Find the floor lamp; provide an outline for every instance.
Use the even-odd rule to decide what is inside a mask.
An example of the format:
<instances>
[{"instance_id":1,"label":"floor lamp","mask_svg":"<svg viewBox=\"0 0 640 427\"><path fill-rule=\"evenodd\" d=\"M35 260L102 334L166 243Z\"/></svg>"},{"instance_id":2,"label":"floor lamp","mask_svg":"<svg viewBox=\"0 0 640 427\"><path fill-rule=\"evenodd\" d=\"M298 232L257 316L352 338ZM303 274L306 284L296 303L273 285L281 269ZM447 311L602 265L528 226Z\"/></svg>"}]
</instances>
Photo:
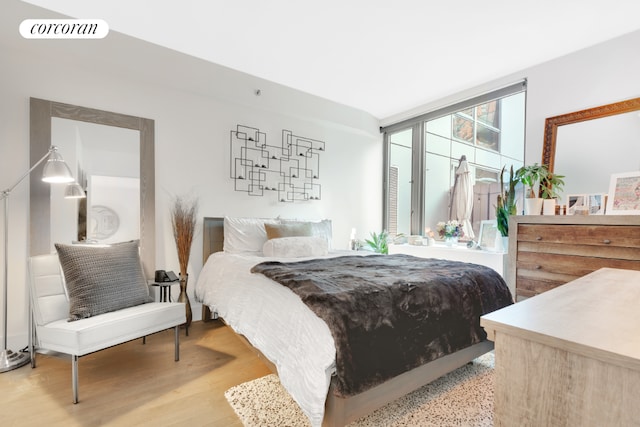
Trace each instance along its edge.
<instances>
[{"instance_id":1,"label":"floor lamp","mask_svg":"<svg viewBox=\"0 0 640 427\"><path fill-rule=\"evenodd\" d=\"M8 205L9 197L14 188L30 175L33 170L46 160L47 160L43 170L42 180L49 183L71 183L75 181L69 168L58 151L57 147L51 146L48 152L37 162L12 186L0 193L0 199L4 199L4 262L3 269L4 273L3 284L3 336L4 344L2 352L0 354L0 372L6 372L17 368L29 363L30 358L28 353L15 353L7 349L8 309L8 300L7 296L8 280Z\"/></svg>"}]
</instances>

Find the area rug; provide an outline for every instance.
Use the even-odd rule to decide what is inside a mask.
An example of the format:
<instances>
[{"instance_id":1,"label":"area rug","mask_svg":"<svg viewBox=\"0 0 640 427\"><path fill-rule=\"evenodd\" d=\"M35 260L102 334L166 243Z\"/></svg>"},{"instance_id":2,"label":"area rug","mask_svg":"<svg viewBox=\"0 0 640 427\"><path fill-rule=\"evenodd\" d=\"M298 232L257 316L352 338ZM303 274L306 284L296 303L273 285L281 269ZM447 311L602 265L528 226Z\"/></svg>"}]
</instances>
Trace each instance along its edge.
<instances>
[{"instance_id":1,"label":"area rug","mask_svg":"<svg viewBox=\"0 0 640 427\"><path fill-rule=\"evenodd\" d=\"M493 377L494 355L490 352L478 358L462 367L350 424L349 427L398 426L455 426L478 427L492 426L493 406ZM310 424L295 402L281 385L276 375L270 375L236 386L226 391L225 396L245 427L274 426L309 427Z\"/></svg>"}]
</instances>

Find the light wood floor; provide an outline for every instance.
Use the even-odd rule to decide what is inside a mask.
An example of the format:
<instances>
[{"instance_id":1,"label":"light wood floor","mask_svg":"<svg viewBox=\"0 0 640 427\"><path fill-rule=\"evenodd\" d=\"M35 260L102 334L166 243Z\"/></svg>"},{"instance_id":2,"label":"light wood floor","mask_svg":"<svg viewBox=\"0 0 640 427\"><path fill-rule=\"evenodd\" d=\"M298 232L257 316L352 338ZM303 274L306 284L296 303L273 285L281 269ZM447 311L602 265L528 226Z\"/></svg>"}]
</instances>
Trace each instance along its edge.
<instances>
[{"instance_id":1,"label":"light wood floor","mask_svg":"<svg viewBox=\"0 0 640 427\"><path fill-rule=\"evenodd\" d=\"M165 331L148 337L145 346L138 340L82 357L79 361L79 404L72 404L70 359L38 354L37 366L34 370L29 365L0 374L0 424L4 427L43 426L155 426L242 426L224 397L223 392L237 384L271 373L255 354L228 328L219 321L195 322L190 326L188 338L181 329L180 361L174 363L173 330Z\"/></svg>"}]
</instances>

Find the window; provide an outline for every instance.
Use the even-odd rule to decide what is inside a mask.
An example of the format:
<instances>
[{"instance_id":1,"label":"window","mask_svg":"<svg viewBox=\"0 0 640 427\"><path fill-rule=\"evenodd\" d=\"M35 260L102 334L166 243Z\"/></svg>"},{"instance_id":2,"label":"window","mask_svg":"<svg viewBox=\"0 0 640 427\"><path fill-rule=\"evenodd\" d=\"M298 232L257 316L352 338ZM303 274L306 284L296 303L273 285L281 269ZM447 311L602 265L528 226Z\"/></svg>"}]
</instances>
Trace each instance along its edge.
<instances>
[{"instance_id":1,"label":"window","mask_svg":"<svg viewBox=\"0 0 640 427\"><path fill-rule=\"evenodd\" d=\"M451 197L456 170L463 155L470 166L474 191L474 206L471 220L476 235L482 220L495 218L495 198L499 190L499 173L503 166L518 168L524 161L524 150L526 81L384 128L385 148L385 201L384 220L385 228L391 235L404 234L408 235L423 234L426 228L435 229L437 222L450 219Z\"/></svg>"},{"instance_id":2,"label":"window","mask_svg":"<svg viewBox=\"0 0 640 427\"><path fill-rule=\"evenodd\" d=\"M489 102L482 104L457 112L453 114L453 138L498 152L500 151L500 124L499 126L501 100L494 100Z\"/></svg>"}]
</instances>

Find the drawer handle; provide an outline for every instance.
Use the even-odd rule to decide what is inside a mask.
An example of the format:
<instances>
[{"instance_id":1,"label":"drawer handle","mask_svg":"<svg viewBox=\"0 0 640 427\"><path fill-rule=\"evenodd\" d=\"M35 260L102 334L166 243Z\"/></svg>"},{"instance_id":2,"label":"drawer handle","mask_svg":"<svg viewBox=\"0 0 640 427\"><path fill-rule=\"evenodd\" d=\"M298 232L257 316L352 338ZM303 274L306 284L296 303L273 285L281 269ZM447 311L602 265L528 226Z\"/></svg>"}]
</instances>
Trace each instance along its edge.
<instances>
[{"instance_id":1,"label":"drawer handle","mask_svg":"<svg viewBox=\"0 0 640 427\"><path fill-rule=\"evenodd\" d=\"M542 240L542 237L541 236L537 236L536 239L538 241Z\"/></svg>"},{"instance_id":2,"label":"drawer handle","mask_svg":"<svg viewBox=\"0 0 640 427\"><path fill-rule=\"evenodd\" d=\"M603 243L606 244L610 244L611 242L611 240L607 239L603 240Z\"/></svg>"},{"instance_id":3,"label":"drawer handle","mask_svg":"<svg viewBox=\"0 0 640 427\"><path fill-rule=\"evenodd\" d=\"M542 269L542 266L541 265L537 265L534 267L537 271L538 270Z\"/></svg>"}]
</instances>

